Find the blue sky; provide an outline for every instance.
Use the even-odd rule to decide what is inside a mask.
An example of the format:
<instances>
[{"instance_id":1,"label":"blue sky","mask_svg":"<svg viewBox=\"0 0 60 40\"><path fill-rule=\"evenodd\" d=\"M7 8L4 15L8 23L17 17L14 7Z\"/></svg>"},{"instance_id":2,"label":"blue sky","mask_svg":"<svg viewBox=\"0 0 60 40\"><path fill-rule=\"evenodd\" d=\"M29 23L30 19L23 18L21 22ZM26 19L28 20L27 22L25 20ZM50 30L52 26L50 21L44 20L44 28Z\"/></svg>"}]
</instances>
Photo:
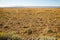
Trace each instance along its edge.
<instances>
[{"instance_id":1,"label":"blue sky","mask_svg":"<svg viewBox=\"0 0 60 40\"><path fill-rule=\"evenodd\" d=\"M60 6L60 0L0 0L0 7L4 7L15 6Z\"/></svg>"}]
</instances>

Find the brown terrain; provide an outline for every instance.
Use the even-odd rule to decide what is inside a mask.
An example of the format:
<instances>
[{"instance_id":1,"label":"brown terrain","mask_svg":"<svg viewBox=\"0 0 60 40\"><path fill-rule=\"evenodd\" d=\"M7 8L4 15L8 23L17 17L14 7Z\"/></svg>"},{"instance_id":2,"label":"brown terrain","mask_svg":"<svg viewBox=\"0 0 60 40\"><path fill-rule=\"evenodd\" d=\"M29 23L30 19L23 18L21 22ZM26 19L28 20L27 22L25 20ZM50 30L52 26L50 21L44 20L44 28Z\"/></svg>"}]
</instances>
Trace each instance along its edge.
<instances>
[{"instance_id":1,"label":"brown terrain","mask_svg":"<svg viewBox=\"0 0 60 40\"><path fill-rule=\"evenodd\" d=\"M0 34L1 32L6 33L11 33L16 34L22 38L29 38L34 37L32 38L37 37L45 36L49 37L47 36L60 38L60 8L0 8ZM59 39L58 38L58 40L59 40Z\"/></svg>"}]
</instances>

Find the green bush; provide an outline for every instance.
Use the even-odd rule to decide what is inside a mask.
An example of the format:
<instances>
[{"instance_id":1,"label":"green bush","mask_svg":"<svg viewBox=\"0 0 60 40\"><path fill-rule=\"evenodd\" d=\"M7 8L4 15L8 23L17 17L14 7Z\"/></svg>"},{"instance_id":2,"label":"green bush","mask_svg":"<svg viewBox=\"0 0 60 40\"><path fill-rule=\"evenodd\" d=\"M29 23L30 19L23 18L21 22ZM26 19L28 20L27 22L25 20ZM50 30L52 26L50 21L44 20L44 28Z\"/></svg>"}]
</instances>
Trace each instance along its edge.
<instances>
[{"instance_id":1,"label":"green bush","mask_svg":"<svg viewBox=\"0 0 60 40\"><path fill-rule=\"evenodd\" d=\"M49 28L48 33L52 33L54 32L50 29Z\"/></svg>"}]
</instances>

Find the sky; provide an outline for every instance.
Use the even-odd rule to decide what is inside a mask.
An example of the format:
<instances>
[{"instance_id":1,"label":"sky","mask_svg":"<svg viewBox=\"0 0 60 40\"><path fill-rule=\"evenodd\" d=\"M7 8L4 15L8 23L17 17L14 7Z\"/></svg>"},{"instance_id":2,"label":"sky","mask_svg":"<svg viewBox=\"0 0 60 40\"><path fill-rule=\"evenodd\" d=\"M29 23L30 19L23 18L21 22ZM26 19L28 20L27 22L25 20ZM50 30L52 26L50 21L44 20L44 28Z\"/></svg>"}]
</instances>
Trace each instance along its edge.
<instances>
[{"instance_id":1,"label":"sky","mask_svg":"<svg viewBox=\"0 0 60 40\"><path fill-rule=\"evenodd\" d=\"M60 6L60 0L0 0L0 7L4 7L17 6Z\"/></svg>"}]
</instances>

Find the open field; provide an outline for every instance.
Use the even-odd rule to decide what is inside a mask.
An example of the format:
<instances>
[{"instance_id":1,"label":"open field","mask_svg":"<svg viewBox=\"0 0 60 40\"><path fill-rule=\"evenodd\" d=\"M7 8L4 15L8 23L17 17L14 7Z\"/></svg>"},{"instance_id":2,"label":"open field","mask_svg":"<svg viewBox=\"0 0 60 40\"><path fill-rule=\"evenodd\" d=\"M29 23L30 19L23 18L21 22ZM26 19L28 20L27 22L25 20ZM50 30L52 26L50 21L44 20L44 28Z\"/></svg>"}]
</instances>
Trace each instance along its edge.
<instances>
[{"instance_id":1,"label":"open field","mask_svg":"<svg viewBox=\"0 0 60 40\"><path fill-rule=\"evenodd\" d=\"M60 8L0 8L0 36L3 32L3 34L7 33L11 34L16 35L22 38L28 38L26 39L33 38L40 38L44 36L55 38L57 38L53 40L59 40L60 40L59 37L60 39ZM46 40L48 40L47 38ZM52 40L54 39L50 39ZM41 38L41 40L42 40L42 39ZM44 40L44 39L43 38L43 40Z\"/></svg>"}]
</instances>

